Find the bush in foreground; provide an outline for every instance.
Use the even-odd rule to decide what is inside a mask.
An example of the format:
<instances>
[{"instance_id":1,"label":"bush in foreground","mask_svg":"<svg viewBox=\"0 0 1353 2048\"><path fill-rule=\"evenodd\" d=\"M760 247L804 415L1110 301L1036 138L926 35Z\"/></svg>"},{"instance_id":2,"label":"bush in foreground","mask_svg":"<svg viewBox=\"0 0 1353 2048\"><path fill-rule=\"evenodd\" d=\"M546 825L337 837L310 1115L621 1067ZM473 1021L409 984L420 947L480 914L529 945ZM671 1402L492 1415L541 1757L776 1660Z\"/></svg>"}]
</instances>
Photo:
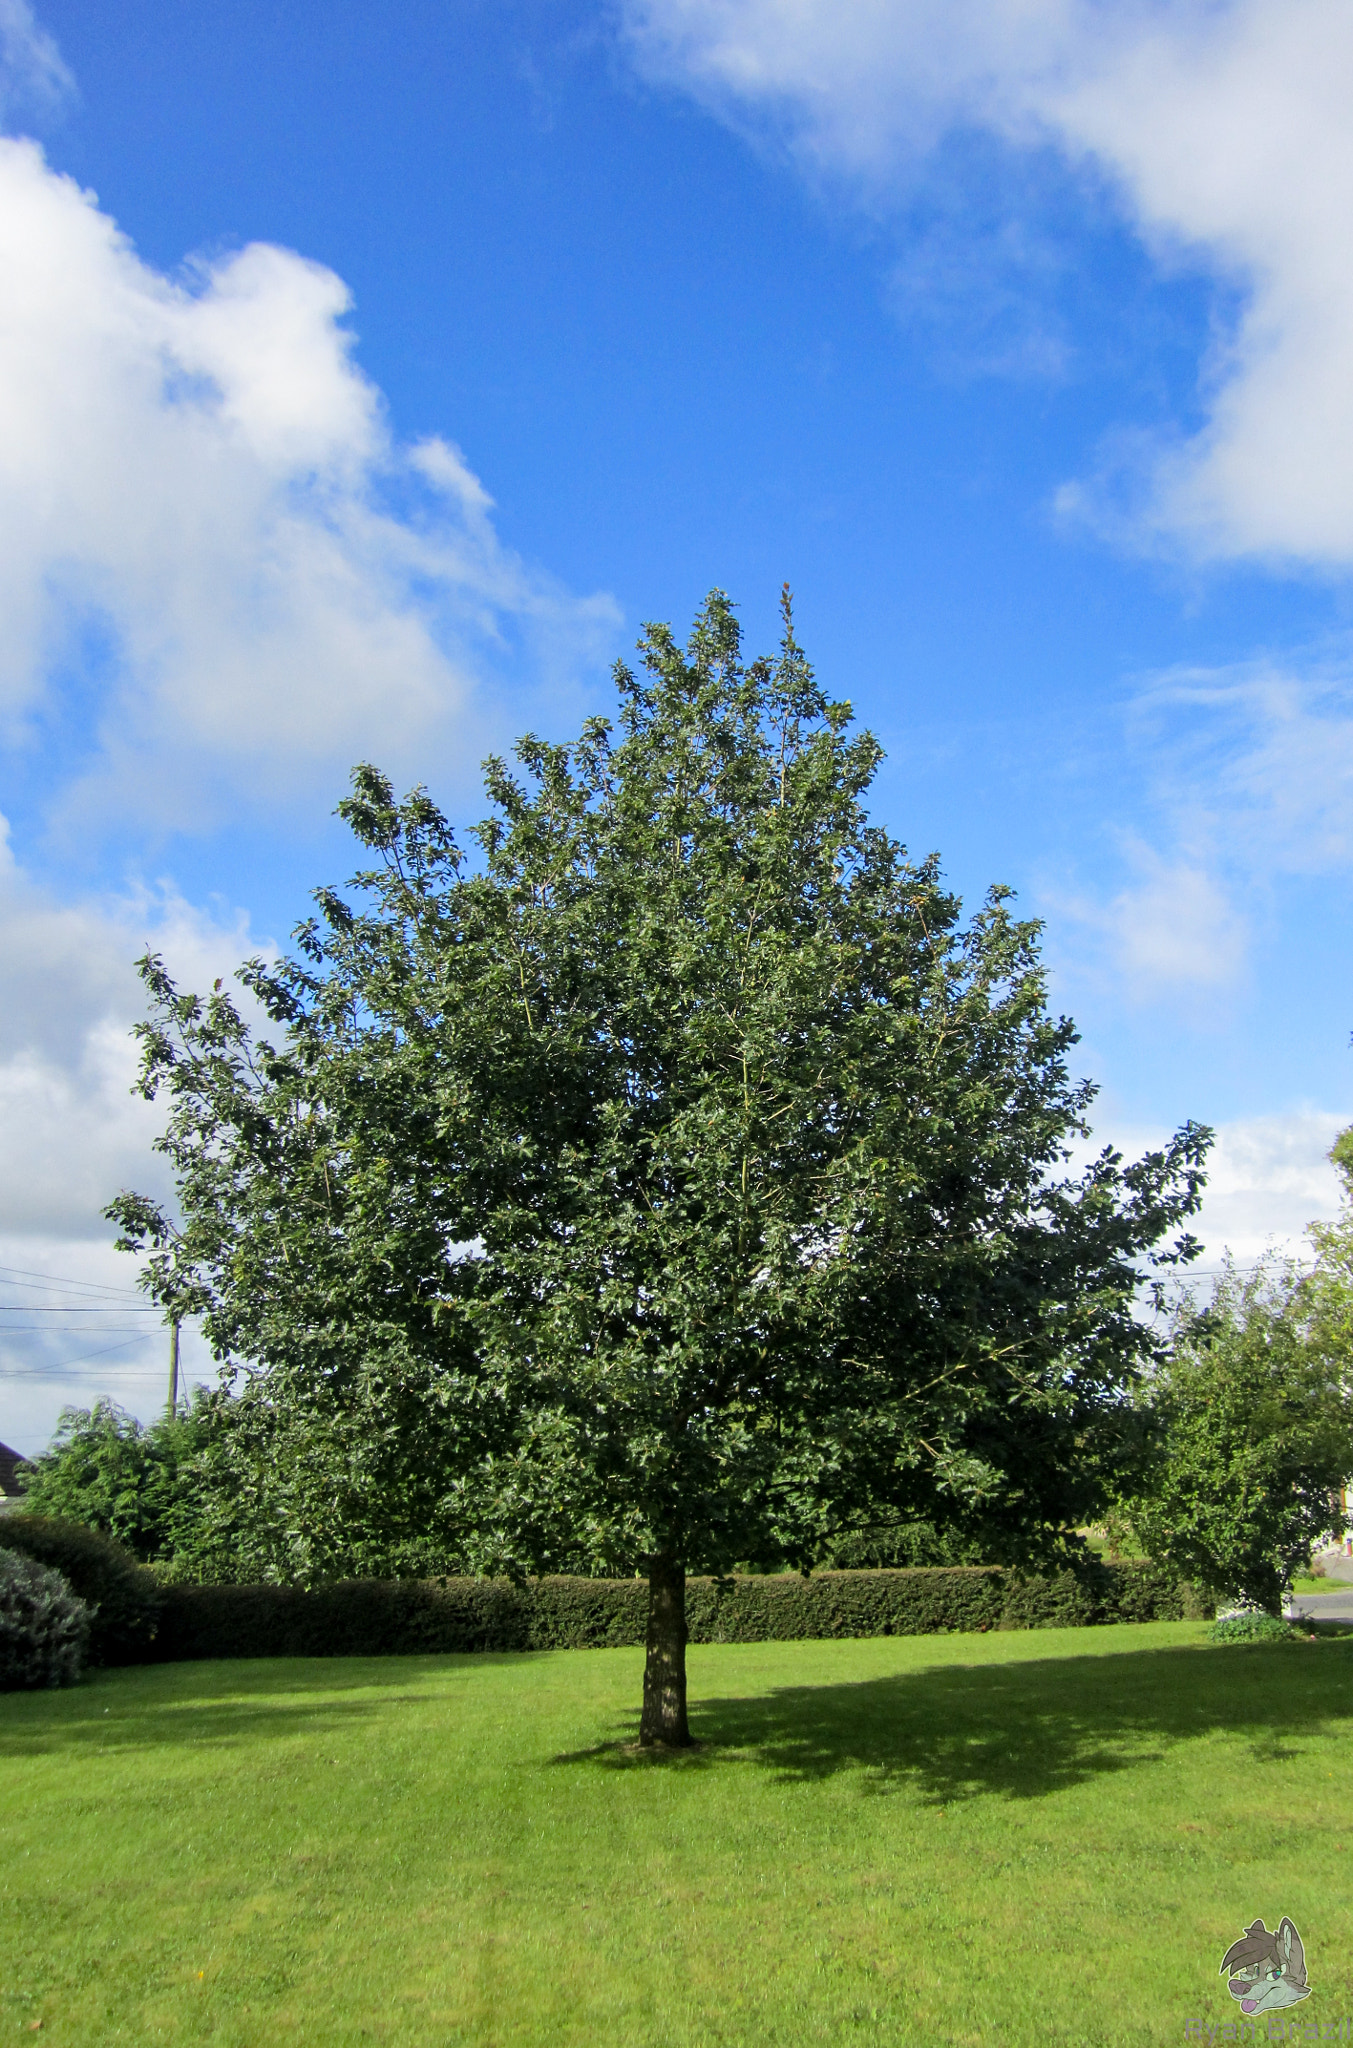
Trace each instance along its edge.
<instances>
[{"instance_id":1,"label":"bush in foreground","mask_svg":"<svg viewBox=\"0 0 1353 2048\"><path fill-rule=\"evenodd\" d=\"M90 1612L60 1573L14 1551L0 1548L0 1690L37 1689L73 1683L79 1675L89 1635Z\"/></svg>"},{"instance_id":2,"label":"bush in foreground","mask_svg":"<svg viewBox=\"0 0 1353 2048\"><path fill-rule=\"evenodd\" d=\"M1225 1616L1216 1621L1209 1632L1209 1640L1220 1643L1240 1643L1285 1641L1310 1641L1309 1635L1276 1616L1261 1612Z\"/></svg>"},{"instance_id":3,"label":"bush in foreground","mask_svg":"<svg viewBox=\"0 0 1353 2048\"><path fill-rule=\"evenodd\" d=\"M88 1662L100 1665L127 1665L146 1661L153 1656L159 1624L162 1595L156 1580L122 1546L100 1532L68 1521L23 1513L9 1513L2 1526L4 1547L61 1574L89 1611Z\"/></svg>"}]
</instances>

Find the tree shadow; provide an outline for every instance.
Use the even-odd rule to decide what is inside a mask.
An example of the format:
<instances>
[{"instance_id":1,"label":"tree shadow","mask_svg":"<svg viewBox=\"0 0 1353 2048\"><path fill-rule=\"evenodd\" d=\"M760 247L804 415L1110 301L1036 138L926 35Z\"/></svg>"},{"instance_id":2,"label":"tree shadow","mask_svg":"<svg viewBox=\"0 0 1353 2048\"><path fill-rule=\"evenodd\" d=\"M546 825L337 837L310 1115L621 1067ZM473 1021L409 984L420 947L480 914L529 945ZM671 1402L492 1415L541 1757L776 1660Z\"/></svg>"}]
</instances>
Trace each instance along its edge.
<instances>
[{"instance_id":1,"label":"tree shadow","mask_svg":"<svg viewBox=\"0 0 1353 2048\"><path fill-rule=\"evenodd\" d=\"M1296 1755L1303 1736L1330 1722L1353 1723L1353 1644L1326 1644L1181 1646L1090 1656L1050 1657L1029 1662L951 1665L856 1682L781 1688L762 1696L702 1699L691 1706L691 1724L703 1747L673 1761L689 1770L747 1763L793 1783L822 1780L844 1770L860 1770L877 1794L910 1786L928 1805L949 1806L980 1795L1032 1799L1158 1758L1179 1743L1222 1732L1246 1737L1256 1763ZM622 1751L613 1744L554 1758L555 1763L622 1768L666 1766L669 1759Z\"/></svg>"},{"instance_id":2,"label":"tree shadow","mask_svg":"<svg viewBox=\"0 0 1353 2048\"><path fill-rule=\"evenodd\" d=\"M467 1656L435 1655L402 1657L217 1660L94 1671L71 1690L0 1693L0 1757L22 1757L84 1748L105 1751L174 1746L232 1747L347 1730L397 1704L426 1704L429 1694L393 1688L392 1677L406 1685L431 1675L445 1676L448 1667L522 1662L530 1652Z\"/></svg>"}]
</instances>

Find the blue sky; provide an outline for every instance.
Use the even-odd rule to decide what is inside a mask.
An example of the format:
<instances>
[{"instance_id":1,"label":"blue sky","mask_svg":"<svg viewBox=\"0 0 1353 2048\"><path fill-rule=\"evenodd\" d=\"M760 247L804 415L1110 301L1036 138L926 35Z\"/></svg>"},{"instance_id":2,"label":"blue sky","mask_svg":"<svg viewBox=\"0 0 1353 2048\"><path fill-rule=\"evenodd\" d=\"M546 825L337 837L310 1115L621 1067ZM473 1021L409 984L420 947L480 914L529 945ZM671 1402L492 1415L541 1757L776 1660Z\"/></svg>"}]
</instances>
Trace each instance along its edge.
<instances>
[{"instance_id":1,"label":"blue sky","mask_svg":"<svg viewBox=\"0 0 1353 2048\"><path fill-rule=\"evenodd\" d=\"M528 726L562 738L609 699L608 667L647 617L685 622L714 583L739 600L752 646L769 643L785 578L818 672L884 740L877 813L919 853L935 847L968 900L999 879L1046 921L1056 1000L1079 1021L1106 1138L1141 1145L1191 1115L1221 1131L1206 1237L1248 1256L1334 1204L1324 1149L1353 1112L1347 897L1353 760L1348 569L1353 561L1353 260L1344 244L1353 182L1353 22L1333 0L795 0L659 0L201 8L4 1L0 261L0 808L9 824L0 911L10 975L0 1019L0 1261L12 1279L127 1287L97 1210L118 1184L154 1185L153 1120L127 1097L134 954L151 937L191 983L288 934L316 883L346 874L350 854L330 816L352 760L368 755L474 816L477 759ZM110 1391L147 1413L158 1397L159 1339L131 1342L116 1296L90 1317L0 1315L1 1438L36 1449L63 1401ZM4 1301L71 1302L78 1290L35 1286Z\"/></svg>"}]
</instances>

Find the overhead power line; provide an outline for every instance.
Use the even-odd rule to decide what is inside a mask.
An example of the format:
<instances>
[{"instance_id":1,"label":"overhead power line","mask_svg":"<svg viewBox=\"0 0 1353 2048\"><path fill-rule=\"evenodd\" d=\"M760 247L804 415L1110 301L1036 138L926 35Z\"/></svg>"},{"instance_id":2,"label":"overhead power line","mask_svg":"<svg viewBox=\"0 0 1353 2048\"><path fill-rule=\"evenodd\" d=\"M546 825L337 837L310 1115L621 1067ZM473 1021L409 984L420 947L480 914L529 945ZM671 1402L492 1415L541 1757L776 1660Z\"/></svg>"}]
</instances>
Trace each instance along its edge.
<instances>
[{"instance_id":1,"label":"overhead power line","mask_svg":"<svg viewBox=\"0 0 1353 2048\"><path fill-rule=\"evenodd\" d=\"M45 1283L49 1291L57 1287L72 1287L87 1292L143 1298L139 1289L89 1281L68 1276L41 1273L32 1269L16 1269L0 1265L0 1275L15 1276L10 1284L19 1285L24 1281L36 1281Z\"/></svg>"},{"instance_id":2,"label":"overhead power line","mask_svg":"<svg viewBox=\"0 0 1353 2048\"><path fill-rule=\"evenodd\" d=\"M76 1366L143 1342L143 1336L139 1335L112 1346L104 1347L92 1354L84 1354L77 1358L42 1367L21 1367L0 1369L0 1381L21 1377L55 1378ZM129 1373L136 1375L146 1373L146 1368L131 1368ZM160 1377L159 1369L155 1368L154 1377Z\"/></svg>"},{"instance_id":3,"label":"overhead power line","mask_svg":"<svg viewBox=\"0 0 1353 2048\"><path fill-rule=\"evenodd\" d=\"M60 1384L64 1376L58 1370L16 1369L12 1370L0 1370L0 1390L21 1380L33 1379ZM124 1368L119 1371L118 1378L119 1383L128 1380L162 1382L163 1374L159 1368ZM88 1384L92 1376L80 1374L79 1379L80 1384Z\"/></svg>"}]
</instances>

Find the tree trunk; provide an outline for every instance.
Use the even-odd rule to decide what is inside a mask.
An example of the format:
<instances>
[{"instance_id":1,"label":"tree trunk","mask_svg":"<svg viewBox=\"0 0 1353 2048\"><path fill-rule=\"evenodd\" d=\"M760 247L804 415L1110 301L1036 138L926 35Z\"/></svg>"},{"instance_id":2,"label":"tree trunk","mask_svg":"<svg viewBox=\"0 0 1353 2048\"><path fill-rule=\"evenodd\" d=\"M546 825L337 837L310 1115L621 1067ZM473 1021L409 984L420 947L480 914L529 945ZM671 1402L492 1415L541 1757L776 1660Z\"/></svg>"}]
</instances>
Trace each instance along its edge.
<instances>
[{"instance_id":1,"label":"tree trunk","mask_svg":"<svg viewBox=\"0 0 1353 2048\"><path fill-rule=\"evenodd\" d=\"M687 1720L686 1673L685 1567L665 1556L650 1559L646 1660L640 1738L641 1746L688 1747L691 1743Z\"/></svg>"}]
</instances>

